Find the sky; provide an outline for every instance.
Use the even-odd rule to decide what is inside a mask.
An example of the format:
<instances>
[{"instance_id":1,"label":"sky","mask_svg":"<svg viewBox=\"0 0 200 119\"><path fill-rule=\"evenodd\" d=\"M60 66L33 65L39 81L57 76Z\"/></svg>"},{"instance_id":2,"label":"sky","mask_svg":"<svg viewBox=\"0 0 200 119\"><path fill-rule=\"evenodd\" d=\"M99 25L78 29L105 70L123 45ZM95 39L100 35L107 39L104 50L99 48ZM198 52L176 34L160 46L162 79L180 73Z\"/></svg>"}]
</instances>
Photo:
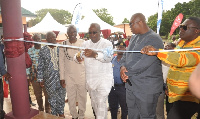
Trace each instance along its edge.
<instances>
[{"instance_id":1,"label":"sky","mask_svg":"<svg viewBox=\"0 0 200 119\"><path fill-rule=\"evenodd\" d=\"M21 6L26 9L34 13L39 10L42 9L48 8L57 9L61 9L69 11L71 13L73 13L75 7L78 3L82 3L83 5L83 9L85 9L83 15L87 13L87 9L98 9L105 8L107 9L109 14L113 17L113 20L115 24L121 24L125 17L126 18L129 20L134 13L138 13L139 12L144 14L146 18L146 19L150 16L158 12L158 0L21 0ZM181 2L179 3L188 2L192 0L164 0L163 7L164 10L169 10L172 8L174 8L176 3Z\"/></svg>"}]
</instances>

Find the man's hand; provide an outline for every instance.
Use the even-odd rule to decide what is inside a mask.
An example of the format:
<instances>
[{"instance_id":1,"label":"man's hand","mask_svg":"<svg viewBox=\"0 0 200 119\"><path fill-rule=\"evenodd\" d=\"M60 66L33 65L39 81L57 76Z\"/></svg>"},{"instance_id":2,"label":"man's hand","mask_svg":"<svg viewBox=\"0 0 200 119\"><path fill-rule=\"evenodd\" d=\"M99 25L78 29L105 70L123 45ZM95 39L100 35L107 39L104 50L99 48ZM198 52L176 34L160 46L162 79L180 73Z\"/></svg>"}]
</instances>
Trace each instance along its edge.
<instances>
[{"instance_id":1,"label":"man's hand","mask_svg":"<svg viewBox=\"0 0 200 119\"><path fill-rule=\"evenodd\" d=\"M10 74L8 72L2 76L5 77L5 80L8 81L12 78Z\"/></svg>"},{"instance_id":2,"label":"man's hand","mask_svg":"<svg viewBox=\"0 0 200 119\"><path fill-rule=\"evenodd\" d=\"M76 58L79 63L83 61L84 59L85 58L77 57Z\"/></svg>"},{"instance_id":3,"label":"man's hand","mask_svg":"<svg viewBox=\"0 0 200 119\"><path fill-rule=\"evenodd\" d=\"M85 49L84 55L87 57L96 58L97 52L90 49Z\"/></svg>"},{"instance_id":4,"label":"man's hand","mask_svg":"<svg viewBox=\"0 0 200 119\"><path fill-rule=\"evenodd\" d=\"M127 82L125 81L129 78L128 77L125 73L126 72L128 72L126 68L127 67L122 66L120 69L120 75L123 81L123 82Z\"/></svg>"},{"instance_id":5,"label":"man's hand","mask_svg":"<svg viewBox=\"0 0 200 119\"><path fill-rule=\"evenodd\" d=\"M141 53L144 54L146 54L152 56L159 54L156 52L149 52L152 51L159 51L157 49L152 46L148 45L149 46L146 46L141 49Z\"/></svg>"},{"instance_id":6,"label":"man's hand","mask_svg":"<svg viewBox=\"0 0 200 119\"><path fill-rule=\"evenodd\" d=\"M60 80L60 83L63 88L65 88L66 87L65 80Z\"/></svg>"},{"instance_id":7,"label":"man's hand","mask_svg":"<svg viewBox=\"0 0 200 119\"><path fill-rule=\"evenodd\" d=\"M76 59L79 63L83 61L84 59L85 58L81 57L81 52L78 52L76 56Z\"/></svg>"},{"instance_id":8,"label":"man's hand","mask_svg":"<svg viewBox=\"0 0 200 119\"><path fill-rule=\"evenodd\" d=\"M167 87L165 90L165 94L168 96L169 96L168 89Z\"/></svg>"},{"instance_id":9,"label":"man's hand","mask_svg":"<svg viewBox=\"0 0 200 119\"><path fill-rule=\"evenodd\" d=\"M40 87L43 88L44 86L44 81L40 82L38 83L40 83Z\"/></svg>"}]
</instances>

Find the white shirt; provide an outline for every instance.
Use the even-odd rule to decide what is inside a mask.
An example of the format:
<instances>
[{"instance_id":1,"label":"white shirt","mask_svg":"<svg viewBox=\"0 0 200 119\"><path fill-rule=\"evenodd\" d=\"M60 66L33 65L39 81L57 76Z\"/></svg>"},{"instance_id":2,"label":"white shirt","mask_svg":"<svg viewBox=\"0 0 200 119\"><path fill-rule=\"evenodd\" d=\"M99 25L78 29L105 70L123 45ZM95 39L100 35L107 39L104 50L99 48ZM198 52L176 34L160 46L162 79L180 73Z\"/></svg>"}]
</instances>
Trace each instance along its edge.
<instances>
[{"instance_id":1,"label":"white shirt","mask_svg":"<svg viewBox=\"0 0 200 119\"><path fill-rule=\"evenodd\" d=\"M106 83L109 87L104 87L106 88L110 88L112 87L114 82L113 75L112 62L111 64L112 57L110 57L106 55L102 52L98 51L98 55L95 60L95 58L84 57L84 61L86 70L86 80L87 88L94 90L100 85L102 85ZM90 40L84 42L83 45L84 48L103 49L110 47L113 47L111 42L105 39L101 38L97 43L94 43Z\"/></svg>"}]
</instances>

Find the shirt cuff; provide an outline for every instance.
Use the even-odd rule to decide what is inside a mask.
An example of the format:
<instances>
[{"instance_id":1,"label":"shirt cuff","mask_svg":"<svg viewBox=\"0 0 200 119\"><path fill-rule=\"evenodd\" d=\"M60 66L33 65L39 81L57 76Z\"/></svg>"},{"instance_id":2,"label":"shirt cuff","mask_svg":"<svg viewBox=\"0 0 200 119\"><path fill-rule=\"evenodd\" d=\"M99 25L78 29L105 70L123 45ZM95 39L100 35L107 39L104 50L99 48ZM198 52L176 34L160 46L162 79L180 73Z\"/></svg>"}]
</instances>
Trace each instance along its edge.
<instances>
[{"instance_id":1,"label":"shirt cuff","mask_svg":"<svg viewBox=\"0 0 200 119\"><path fill-rule=\"evenodd\" d=\"M2 76L6 74L8 72L5 70L3 70L1 74Z\"/></svg>"},{"instance_id":2,"label":"shirt cuff","mask_svg":"<svg viewBox=\"0 0 200 119\"><path fill-rule=\"evenodd\" d=\"M98 55L97 56L95 59L99 60L97 59L103 59L104 58L104 54L100 52L97 52Z\"/></svg>"}]
</instances>

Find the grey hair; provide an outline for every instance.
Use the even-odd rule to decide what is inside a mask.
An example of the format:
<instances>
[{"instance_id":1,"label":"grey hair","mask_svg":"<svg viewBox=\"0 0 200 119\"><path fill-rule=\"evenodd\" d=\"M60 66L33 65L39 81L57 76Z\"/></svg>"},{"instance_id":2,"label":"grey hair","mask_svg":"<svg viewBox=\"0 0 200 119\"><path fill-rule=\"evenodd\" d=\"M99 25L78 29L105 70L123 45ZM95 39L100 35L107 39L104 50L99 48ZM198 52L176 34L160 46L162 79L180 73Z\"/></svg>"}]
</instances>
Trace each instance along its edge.
<instances>
[{"instance_id":1,"label":"grey hair","mask_svg":"<svg viewBox=\"0 0 200 119\"><path fill-rule=\"evenodd\" d=\"M76 31L76 27L73 25L69 25L69 27L67 29L67 34L71 28L74 28Z\"/></svg>"}]
</instances>

